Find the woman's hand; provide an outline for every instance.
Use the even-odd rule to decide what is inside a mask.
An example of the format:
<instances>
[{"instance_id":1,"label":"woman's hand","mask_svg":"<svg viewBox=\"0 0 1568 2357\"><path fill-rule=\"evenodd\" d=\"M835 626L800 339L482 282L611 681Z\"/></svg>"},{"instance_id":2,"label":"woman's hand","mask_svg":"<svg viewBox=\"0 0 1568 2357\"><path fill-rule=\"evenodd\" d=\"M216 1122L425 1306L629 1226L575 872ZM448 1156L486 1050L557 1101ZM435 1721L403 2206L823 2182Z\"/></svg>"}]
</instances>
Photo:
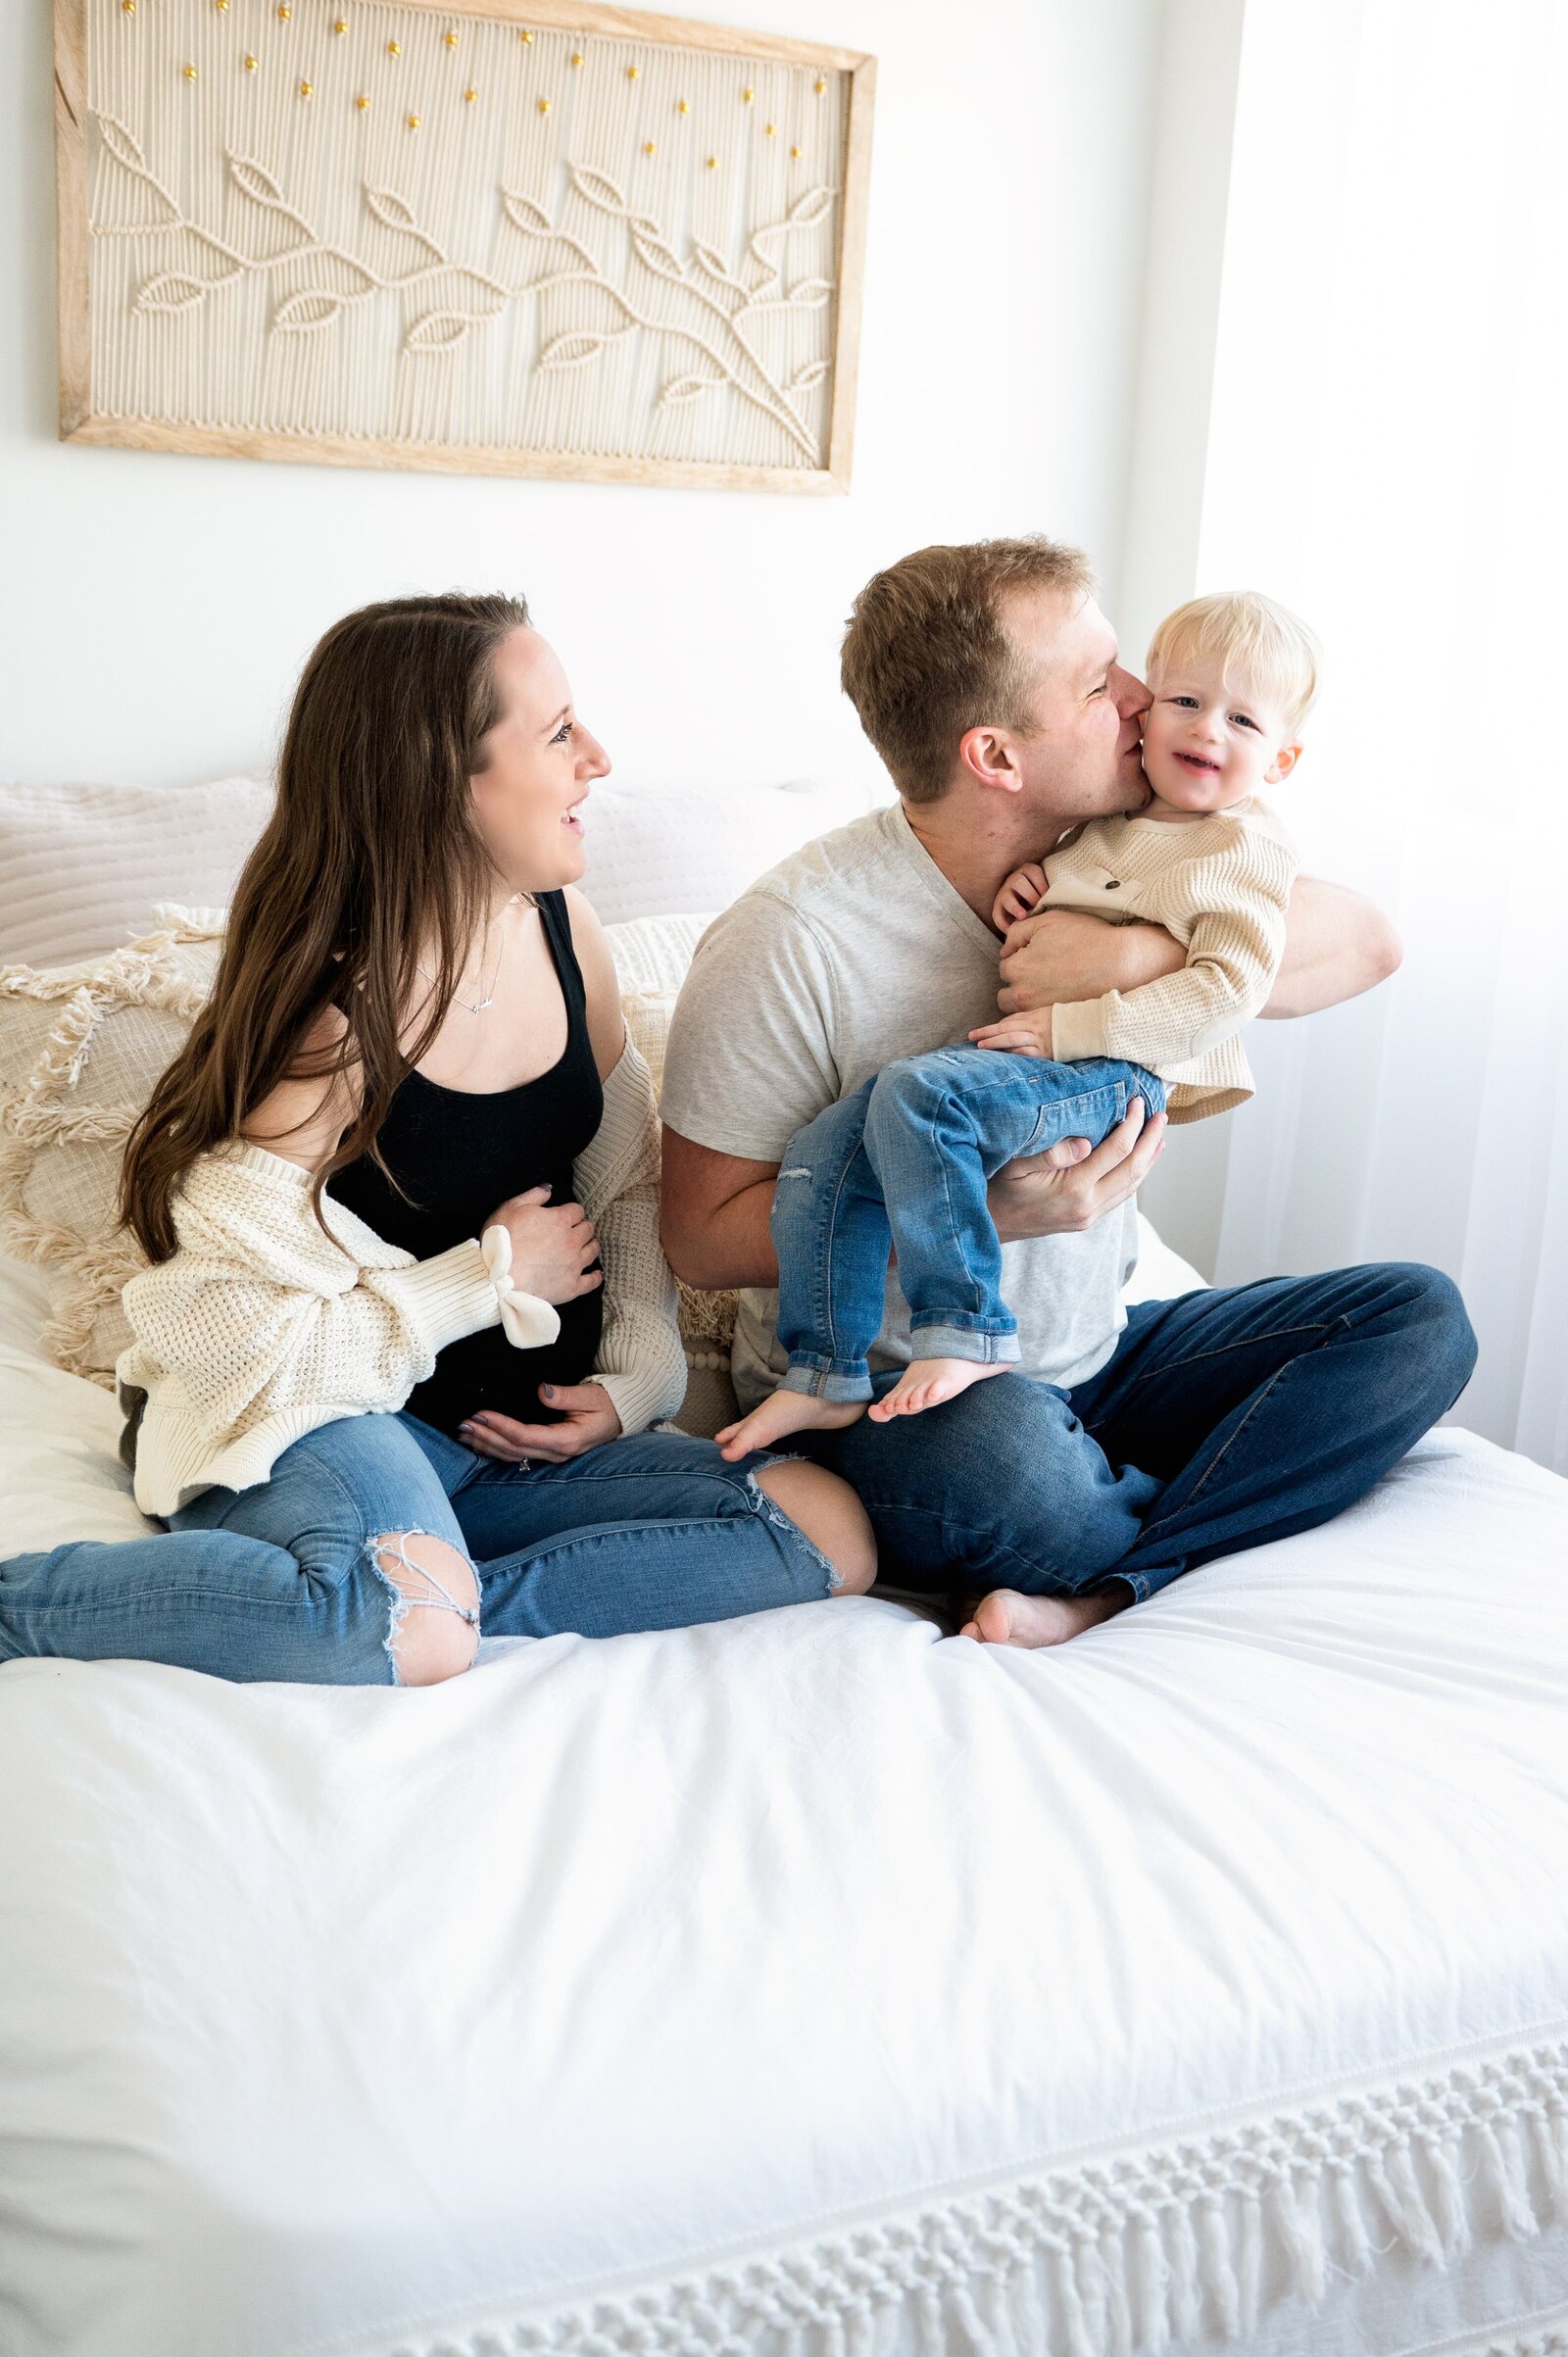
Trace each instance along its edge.
<instances>
[{"instance_id":1,"label":"woman's hand","mask_svg":"<svg viewBox=\"0 0 1568 2357\"><path fill-rule=\"evenodd\" d=\"M499 1225L508 1232L512 1248L511 1282L517 1290L559 1306L602 1286L603 1272L588 1265L598 1257L597 1234L579 1203L549 1206L550 1188L543 1184L508 1200L484 1225Z\"/></svg>"},{"instance_id":2,"label":"woman's hand","mask_svg":"<svg viewBox=\"0 0 1568 2357\"><path fill-rule=\"evenodd\" d=\"M553 1463L564 1462L620 1436L620 1417L601 1384L591 1382L575 1386L540 1385L539 1397L563 1413L563 1421L547 1424L526 1424L489 1410L479 1411L460 1428L459 1438L474 1452L504 1462L524 1463L532 1459Z\"/></svg>"}]
</instances>

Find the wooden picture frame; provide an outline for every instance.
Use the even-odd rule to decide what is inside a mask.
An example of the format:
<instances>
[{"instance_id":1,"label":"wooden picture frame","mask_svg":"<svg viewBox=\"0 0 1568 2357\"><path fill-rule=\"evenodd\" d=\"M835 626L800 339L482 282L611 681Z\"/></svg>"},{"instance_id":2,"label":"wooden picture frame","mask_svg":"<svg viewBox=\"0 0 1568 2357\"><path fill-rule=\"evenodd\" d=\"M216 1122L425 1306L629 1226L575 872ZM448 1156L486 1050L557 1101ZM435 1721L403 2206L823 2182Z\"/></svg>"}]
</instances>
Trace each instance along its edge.
<instances>
[{"instance_id":1,"label":"wooden picture frame","mask_svg":"<svg viewBox=\"0 0 1568 2357\"><path fill-rule=\"evenodd\" d=\"M737 489L843 493L851 480L875 60L838 47L568 0L55 0L61 439L295 462Z\"/></svg>"}]
</instances>

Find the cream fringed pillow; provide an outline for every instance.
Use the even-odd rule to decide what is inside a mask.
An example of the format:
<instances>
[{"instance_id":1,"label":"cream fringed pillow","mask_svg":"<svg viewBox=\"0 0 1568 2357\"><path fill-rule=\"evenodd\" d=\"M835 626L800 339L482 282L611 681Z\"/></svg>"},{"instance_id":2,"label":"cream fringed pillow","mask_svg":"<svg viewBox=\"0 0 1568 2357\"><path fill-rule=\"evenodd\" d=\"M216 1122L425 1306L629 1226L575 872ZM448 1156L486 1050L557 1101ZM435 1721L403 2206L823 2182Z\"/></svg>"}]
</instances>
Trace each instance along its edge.
<instances>
[{"instance_id":1,"label":"cream fringed pillow","mask_svg":"<svg viewBox=\"0 0 1568 2357\"><path fill-rule=\"evenodd\" d=\"M110 1386L115 1359L131 1339L119 1297L142 1262L138 1247L117 1224L116 1202L123 1141L210 991L221 944L223 912L159 907L160 929L121 950L80 965L38 970L21 964L0 968L0 1241L14 1255L42 1264L49 1273L54 1305L42 1344L61 1366ZM661 1086L670 1013L706 917L644 918L607 928L616 961L629 1034ZM736 1297L681 1290L681 1327L693 1374L726 1372Z\"/></svg>"},{"instance_id":2,"label":"cream fringed pillow","mask_svg":"<svg viewBox=\"0 0 1568 2357\"><path fill-rule=\"evenodd\" d=\"M160 929L122 949L82 964L38 970L20 964L0 968L0 1239L11 1252L47 1269L54 1307L40 1339L59 1365L109 1386L115 1359L131 1339L119 1297L142 1262L138 1246L117 1224L116 1201L124 1140L211 989L221 942L222 912L159 907Z\"/></svg>"},{"instance_id":3,"label":"cream fringed pillow","mask_svg":"<svg viewBox=\"0 0 1568 2357\"><path fill-rule=\"evenodd\" d=\"M619 977L628 1035L649 1066L656 1095L662 1094L665 1046L674 1006L701 936L712 919L710 915L642 918L606 927ZM712 1414L727 1422L733 1406L725 1398L738 1299L733 1291L698 1292L677 1279L680 1326L693 1387L705 1396L713 1392ZM692 1416L696 1403L690 1390L683 1420L689 1430L699 1429ZM704 1378L722 1378L717 1390Z\"/></svg>"}]
</instances>

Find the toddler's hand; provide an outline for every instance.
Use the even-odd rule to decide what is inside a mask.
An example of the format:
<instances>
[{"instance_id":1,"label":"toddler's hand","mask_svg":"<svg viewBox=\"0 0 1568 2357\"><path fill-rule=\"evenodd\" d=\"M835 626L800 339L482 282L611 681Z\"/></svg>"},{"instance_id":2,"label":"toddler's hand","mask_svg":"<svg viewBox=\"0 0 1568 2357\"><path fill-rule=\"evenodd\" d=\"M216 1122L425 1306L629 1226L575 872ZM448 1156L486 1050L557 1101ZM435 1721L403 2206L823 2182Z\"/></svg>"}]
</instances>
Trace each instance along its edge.
<instances>
[{"instance_id":1,"label":"toddler's hand","mask_svg":"<svg viewBox=\"0 0 1568 2357\"><path fill-rule=\"evenodd\" d=\"M993 908L993 923L999 931L1005 932L1011 925L1032 912L1048 889L1048 880L1040 863L1028 862L1009 874L996 899Z\"/></svg>"},{"instance_id":2,"label":"toddler's hand","mask_svg":"<svg viewBox=\"0 0 1568 2357\"><path fill-rule=\"evenodd\" d=\"M994 1023L970 1032L969 1042L982 1048L1014 1052L1047 1058L1054 1056L1054 1007L1048 1007L1005 1015Z\"/></svg>"}]
</instances>

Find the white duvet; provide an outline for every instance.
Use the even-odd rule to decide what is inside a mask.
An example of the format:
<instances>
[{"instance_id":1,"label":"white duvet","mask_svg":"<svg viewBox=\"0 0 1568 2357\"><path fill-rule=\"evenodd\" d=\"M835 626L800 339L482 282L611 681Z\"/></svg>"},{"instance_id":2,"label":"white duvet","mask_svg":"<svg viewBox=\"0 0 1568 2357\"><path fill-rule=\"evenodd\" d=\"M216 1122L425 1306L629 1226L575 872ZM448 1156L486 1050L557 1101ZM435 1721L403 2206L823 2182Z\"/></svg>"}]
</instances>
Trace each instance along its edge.
<instances>
[{"instance_id":1,"label":"white duvet","mask_svg":"<svg viewBox=\"0 0 1568 2357\"><path fill-rule=\"evenodd\" d=\"M24 2357L498 2357L505 2350L858 2357L888 2349L1091 2357L1231 2338L1275 2354L1520 2350L1568 2326L1568 1484L1465 1434L1442 1432L1335 1526L1212 1566L1056 1654L1000 1655L873 1598L811 1606L671 1636L509 1645L448 1687L412 1693L231 1686L151 1666L24 1662L0 1671L0 2350ZM83 1536L124 1527L108 1399L13 1351L0 1355L0 1457L10 1547L70 1514Z\"/></svg>"}]
</instances>

